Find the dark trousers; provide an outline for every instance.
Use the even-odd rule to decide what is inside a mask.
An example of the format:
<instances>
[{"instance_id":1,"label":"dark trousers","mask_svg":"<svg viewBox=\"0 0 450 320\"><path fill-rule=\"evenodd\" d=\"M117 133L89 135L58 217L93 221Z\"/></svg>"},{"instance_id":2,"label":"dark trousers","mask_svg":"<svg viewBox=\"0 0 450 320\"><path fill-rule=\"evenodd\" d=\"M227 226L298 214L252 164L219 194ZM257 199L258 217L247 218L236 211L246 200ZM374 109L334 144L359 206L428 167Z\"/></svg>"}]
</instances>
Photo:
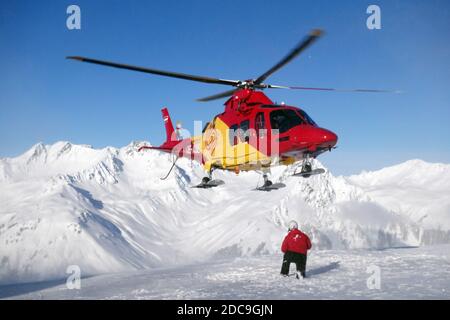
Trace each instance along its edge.
<instances>
[{"instance_id":1,"label":"dark trousers","mask_svg":"<svg viewBox=\"0 0 450 320\"><path fill-rule=\"evenodd\" d=\"M302 277L305 277L305 273L306 267L307 256L304 254L288 251L284 254L284 256L281 271L282 276L283 275L288 275L289 273L289 268L291 263L295 263L296 265L296 270L301 273Z\"/></svg>"}]
</instances>

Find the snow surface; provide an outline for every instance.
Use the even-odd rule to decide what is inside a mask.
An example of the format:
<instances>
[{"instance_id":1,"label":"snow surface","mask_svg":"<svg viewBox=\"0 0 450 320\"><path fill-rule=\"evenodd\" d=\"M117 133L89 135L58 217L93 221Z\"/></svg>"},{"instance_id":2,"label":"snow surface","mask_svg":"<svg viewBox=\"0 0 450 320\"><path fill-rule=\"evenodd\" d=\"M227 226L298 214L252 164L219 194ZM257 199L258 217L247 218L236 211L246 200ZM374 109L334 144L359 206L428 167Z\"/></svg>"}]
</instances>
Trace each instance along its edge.
<instances>
[{"instance_id":1,"label":"snow surface","mask_svg":"<svg viewBox=\"0 0 450 320\"><path fill-rule=\"evenodd\" d=\"M450 245L380 250L315 250L308 256L307 279L297 280L293 277L284 278L279 275L282 255L269 255L230 259L199 264L95 276L81 280L81 288L69 290L63 281L59 281L0 287L0 298L9 299L231 299L401 299L450 299ZM380 273L380 288L370 285L374 266L379 267Z\"/></svg>"},{"instance_id":2,"label":"snow surface","mask_svg":"<svg viewBox=\"0 0 450 320\"><path fill-rule=\"evenodd\" d=\"M134 142L120 149L110 147L99 150L83 145L75 145L68 142L59 142L52 145L37 144L21 156L0 159L0 285L65 279L67 266L79 265L84 276L111 273L128 273L134 271L192 265L199 268L213 259L248 259L249 263L260 261L268 266L275 260L288 223L292 219L298 220L301 229L311 236L315 250L335 250L345 255L346 249L378 249L450 242L450 166L414 160L378 171L347 177L335 177L330 172L307 179L290 176L292 167L276 167L272 172L272 181L283 181L288 187L268 193L253 190L263 178L256 172L235 174L230 172L215 172L215 177L225 180L226 184L210 190L190 188L200 181L204 173L197 163L181 158L167 181L160 180L170 168L172 156L156 151L137 152L137 146L145 142ZM315 166L323 166L317 161Z\"/></svg>"}]
</instances>

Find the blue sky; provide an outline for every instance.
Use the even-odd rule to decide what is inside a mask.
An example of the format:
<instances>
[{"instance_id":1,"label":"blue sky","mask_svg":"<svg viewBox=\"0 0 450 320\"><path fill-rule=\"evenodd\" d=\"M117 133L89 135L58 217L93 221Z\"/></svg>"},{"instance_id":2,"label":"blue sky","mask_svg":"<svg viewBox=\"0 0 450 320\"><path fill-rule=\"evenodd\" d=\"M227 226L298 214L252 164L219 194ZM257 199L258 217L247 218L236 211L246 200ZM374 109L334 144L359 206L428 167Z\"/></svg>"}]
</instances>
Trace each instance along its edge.
<instances>
[{"instance_id":1,"label":"blue sky","mask_svg":"<svg viewBox=\"0 0 450 320\"><path fill-rule=\"evenodd\" d=\"M108 145L121 147L133 140L147 140L155 144L161 143L165 136L160 114L161 107L168 106L174 120L181 120L187 129L192 130L194 120L208 120L223 110L222 100L199 104L195 99L219 92L227 87L185 81L84 64L64 59L69 55L79 55L168 70L232 79L246 79L258 76L274 64L314 27L325 28L326 35L290 64L269 79L269 83L291 85L354 88L390 88L404 90L403 94L367 94L274 90L266 92L273 100L304 108L318 124L337 133L340 139L338 149L320 156L320 160L336 174L357 173L364 169L377 169L413 158L449 163L450 109L450 2L445 0L335 1L125 1L102 0L88 1L17 1L2 2L0 15L0 157L8 157L20 154L39 141L50 143L62 140L102 147ZM81 7L82 30L67 30L66 25L66 9L72 3ZM366 9L372 3L381 7L382 30L368 30L366 26Z\"/></svg>"}]
</instances>

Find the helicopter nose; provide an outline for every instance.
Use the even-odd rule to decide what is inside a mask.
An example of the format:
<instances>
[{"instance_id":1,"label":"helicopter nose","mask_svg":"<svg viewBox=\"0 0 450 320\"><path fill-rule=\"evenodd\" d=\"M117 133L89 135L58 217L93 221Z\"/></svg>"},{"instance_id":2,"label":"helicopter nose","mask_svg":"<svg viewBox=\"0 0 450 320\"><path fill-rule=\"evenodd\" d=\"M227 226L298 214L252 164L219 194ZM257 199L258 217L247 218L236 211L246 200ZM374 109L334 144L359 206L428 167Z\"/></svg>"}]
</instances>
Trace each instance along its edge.
<instances>
[{"instance_id":1,"label":"helicopter nose","mask_svg":"<svg viewBox=\"0 0 450 320\"><path fill-rule=\"evenodd\" d=\"M329 130L325 129L321 129L320 133L320 137L322 141L322 143L327 144L330 148L336 145L338 138L336 134Z\"/></svg>"}]
</instances>

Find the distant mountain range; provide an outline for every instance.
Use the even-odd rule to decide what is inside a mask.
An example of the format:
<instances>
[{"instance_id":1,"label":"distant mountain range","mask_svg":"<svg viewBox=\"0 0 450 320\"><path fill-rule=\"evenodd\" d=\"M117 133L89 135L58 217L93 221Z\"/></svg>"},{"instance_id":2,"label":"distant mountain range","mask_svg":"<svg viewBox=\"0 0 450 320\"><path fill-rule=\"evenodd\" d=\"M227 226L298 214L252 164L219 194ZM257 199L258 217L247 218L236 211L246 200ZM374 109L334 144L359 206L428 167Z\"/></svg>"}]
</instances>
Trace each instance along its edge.
<instances>
[{"instance_id":1,"label":"distant mountain range","mask_svg":"<svg viewBox=\"0 0 450 320\"><path fill-rule=\"evenodd\" d=\"M215 176L225 181L225 185L206 190L190 188L199 182L204 174L200 165L182 158L166 181L161 180L171 166L172 156L155 151L137 152L138 141L119 149L110 147L98 150L84 145L59 142L52 145L37 144L19 157L0 159L0 284L63 278L68 265L79 265L85 274L93 274L143 268L164 267L208 260L212 257L221 258L274 253L278 251L288 223L291 219L297 220L301 228L310 235L315 249L380 248L450 243L450 165L413 160L380 170L357 175L335 177L327 170L324 174L308 178L290 177L290 167L277 167L272 170L272 180L285 182L286 188L270 192L254 191L255 187L262 184L262 177L254 172L242 172L238 175L230 172L215 172ZM315 166L323 167L319 162L315 160Z\"/></svg>"}]
</instances>

